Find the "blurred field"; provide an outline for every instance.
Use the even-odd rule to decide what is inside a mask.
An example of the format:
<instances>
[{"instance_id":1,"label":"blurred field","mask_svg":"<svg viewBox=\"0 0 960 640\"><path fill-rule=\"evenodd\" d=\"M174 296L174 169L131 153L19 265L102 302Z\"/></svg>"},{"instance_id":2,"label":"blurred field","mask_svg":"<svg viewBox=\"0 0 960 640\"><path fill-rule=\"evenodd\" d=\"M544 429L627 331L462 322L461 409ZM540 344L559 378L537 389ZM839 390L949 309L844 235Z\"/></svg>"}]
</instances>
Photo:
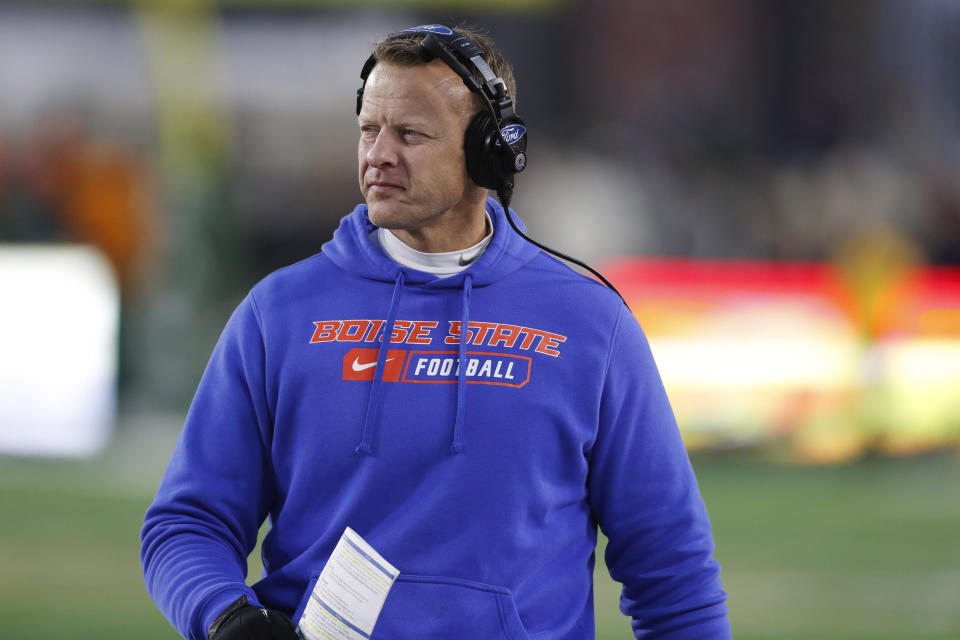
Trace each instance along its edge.
<instances>
[{"instance_id":1,"label":"blurred field","mask_svg":"<svg viewBox=\"0 0 960 640\"><path fill-rule=\"evenodd\" d=\"M779 467L743 456L694 458L694 463L713 523L736 638L746 639L872 639L960 638L960 460L953 454L903 460L868 460L842 467L820 468ZM95 462L55 462L0 459L0 637L11 640L88 639L172 639L177 637L144 593L137 556L139 524L172 443L168 430L152 432L122 432L115 446ZM617 588L598 567L597 607L599 639L629 638L627 621L617 611Z\"/></svg>"}]
</instances>

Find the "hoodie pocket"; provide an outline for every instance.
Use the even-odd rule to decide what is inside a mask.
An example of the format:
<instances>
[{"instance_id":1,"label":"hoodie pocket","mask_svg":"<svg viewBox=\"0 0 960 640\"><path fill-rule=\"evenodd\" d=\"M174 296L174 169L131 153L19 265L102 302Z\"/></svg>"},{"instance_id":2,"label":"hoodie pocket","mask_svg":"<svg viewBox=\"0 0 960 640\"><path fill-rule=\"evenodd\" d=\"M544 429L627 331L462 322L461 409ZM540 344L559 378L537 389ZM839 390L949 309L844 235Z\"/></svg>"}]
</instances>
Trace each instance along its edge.
<instances>
[{"instance_id":1,"label":"hoodie pocket","mask_svg":"<svg viewBox=\"0 0 960 640\"><path fill-rule=\"evenodd\" d=\"M513 594L506 588L453 578L400 574L392 587L370 640L529 640L518 614Z\"/></svg>"}]
</instances>

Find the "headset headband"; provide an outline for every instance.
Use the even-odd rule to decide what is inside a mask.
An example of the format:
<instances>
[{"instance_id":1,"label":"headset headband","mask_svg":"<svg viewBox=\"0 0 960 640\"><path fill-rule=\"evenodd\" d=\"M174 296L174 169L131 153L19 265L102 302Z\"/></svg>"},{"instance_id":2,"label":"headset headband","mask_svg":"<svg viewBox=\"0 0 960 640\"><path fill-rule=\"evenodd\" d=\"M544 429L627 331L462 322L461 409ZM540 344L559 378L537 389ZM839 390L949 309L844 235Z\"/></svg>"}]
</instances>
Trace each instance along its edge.
<instances>
[{"instance_id":1,"label":"headset headband","mask_svg":"<svg viewBox=\"0 0 960 640\"><path fill-rule=\"evenodd\" d=\"M512 100L508 94L506 85L502 78L496 75L482 56L482 51L478 45L457 32L443 25L433 24L414 27L389 34L386 39L401 36L408 33L426 33L420 44L419 55L424 62L428 62L435 58L440 58L461 78L470 91L477 93L488 100L494 111L498 123L515 115ZM372 53L364 64L360 75L363 83L357 93L357 115L361 110L363 92L367 78L378 61ZM467 66L475 68L484 80L481 84Z\"/></svg>"}]
</instances>

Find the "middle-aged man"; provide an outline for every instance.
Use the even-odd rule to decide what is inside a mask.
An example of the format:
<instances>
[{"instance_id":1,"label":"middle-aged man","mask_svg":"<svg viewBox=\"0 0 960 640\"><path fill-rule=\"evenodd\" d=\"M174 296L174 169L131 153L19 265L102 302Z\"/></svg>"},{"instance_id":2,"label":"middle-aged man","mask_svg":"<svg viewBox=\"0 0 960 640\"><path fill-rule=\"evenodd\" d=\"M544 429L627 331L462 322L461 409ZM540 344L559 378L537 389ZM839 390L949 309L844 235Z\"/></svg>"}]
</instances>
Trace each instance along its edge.
<instances>
[{"instance_id":1,"label":"middle-aged man","mask_svg":"<svg viewBox=\"0 0 960 640\"><path fill-rule=\"evenodd\" d=\"M487 38L472 30L429 25L389 36L372 51L359 97L359 181L365 202L347 216L321 253L270 275L254 287L229 320L199 386L185 425L143 529L142 557L148 590L176 629L191 640L284 639L302 637L443 640L585 640L594 637L592 578L598 525L610 539L605 556L612 576L624 585L621 604L637 638L728 638L730 633L708 519L667 398L643 333L617 294L552 258L511 229L505 209L486 195L489 186L508 199L514 171L524 168L525 130L513 113L514 81L509 66ZM368 566L394 579L371 636L337 609L356 595L348 580L363 580ZM331 582L318 578L348 526L374 550L353 556L358 569ZM245 585L245 561L267 516L271 526L263 542L264 576L252 587ZM339 624L327 633L305 622L308 609ZM370 560L374 551L397 570L394 574ZM334 591L324 603L313 591L322 586Z\"/></svg>"}]
</instances>

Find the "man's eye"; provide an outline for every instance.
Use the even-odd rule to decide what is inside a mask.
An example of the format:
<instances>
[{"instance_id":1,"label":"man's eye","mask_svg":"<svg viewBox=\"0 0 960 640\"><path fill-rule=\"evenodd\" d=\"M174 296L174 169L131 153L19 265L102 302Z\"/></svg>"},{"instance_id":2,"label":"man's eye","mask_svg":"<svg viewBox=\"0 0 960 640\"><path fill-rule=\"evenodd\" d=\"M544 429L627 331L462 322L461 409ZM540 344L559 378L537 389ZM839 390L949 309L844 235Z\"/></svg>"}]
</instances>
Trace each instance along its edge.
<instances>
[{"instance_id":1,"label":"man's eye","mask_svg":"<svg viewBox=\"0 0 960 640\"><path fill-rule=\"evenodd\" d=\"M420 132L416 130L410 129L404 129L402 132L403 135L407 137L412 137L421 136L424 135Z\"/></svg>"}]
</instances>

